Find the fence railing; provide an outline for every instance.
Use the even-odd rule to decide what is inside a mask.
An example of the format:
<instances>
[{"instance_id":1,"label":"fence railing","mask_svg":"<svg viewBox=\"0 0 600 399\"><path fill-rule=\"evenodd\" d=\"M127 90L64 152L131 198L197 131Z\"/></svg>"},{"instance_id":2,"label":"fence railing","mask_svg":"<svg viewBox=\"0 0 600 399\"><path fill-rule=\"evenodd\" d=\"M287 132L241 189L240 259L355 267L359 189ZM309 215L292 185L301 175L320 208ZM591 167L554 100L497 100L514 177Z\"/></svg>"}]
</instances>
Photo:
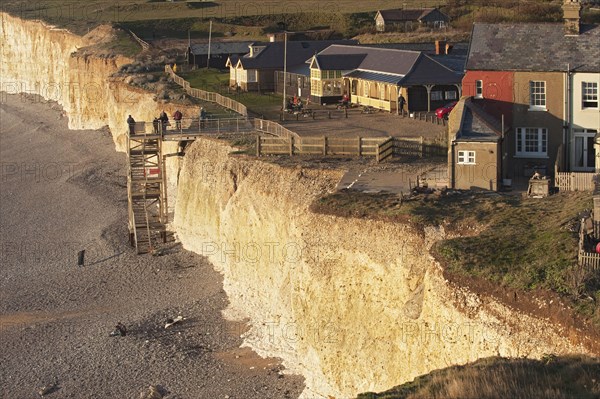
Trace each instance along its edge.
<instances>
[{"instance_id":1,"label":"fence railing","mask_svg":"<svg viewBox=\"0 0 600 399\"><path fill-rule=\"evenodd\" d=\"M254 121L254 126L257 131L268 133L279 137L288 138L292 137L298 139L301 137L298 134L284 127L278 123L273 121L263 119L255 118Z\"/></svg>"},{"instance_id":2,"label":"fence railing","mask_svg":"<svg viewBox=\"0 0 600 399\"><path fill-rule=\"evenodd\" d=\"M588 271L593 272L600 271L600 254L593 252L587 252L584 245L586 238L586 220L584 217L580 222L579 236L578 251L578 265L585 268ZM594 222L592 222L594 232L596 231L596 227ZM597 237L595 233L593 237ZM594 218L591 216L589 217L592 219Z\"/></svg>"},{"instance_id":3,"label":"fence railing","mask_svg":"<svg viewBox=\"0 0 600 399\"><path fill-rule=\"evenodd\" d=\"M447 147L439 144L426 142L422 136L418 138L407 138L391 137L384 142L381 143L378 147L377 161L380 162L395 156L407 156L418 157L439 156L443 156L447 155Z\"/></svg>"},{"instance_id":4,"label":"fence railing","mask_svg":"<svg viewBox=\"0 0 600 399\"><path fill-rule=\"evenodd\" d=\"M129 33L136 42L141 46L143 50L146 50L150 48L150 44L140 38L134 32L130 30L128 30Z\"/></svg>"},{"instance_id":5,"label":"fence railing","mask_svg":"<svg viewBox=\"0 0 600 399\"><path fill-rule=\"evenodd\" d=\"M558 187L560 191L593 191L595 187L594 181L594 177L597 174L593 172L561 172L555 171L555 179L554 183L555 187Z\"/></svg>"},{"instance_id":6,"label":"fence railing","mask_svg":"<svg viewBox=\"0 0 600 399\"><path fill-rule=\"evenodd\" d=\"M257 155L311 155L342 156L376 156L378 145L388 138L364 138L360 137L350 138L312 137L301 137L292 135L288 137L279 137L257 136Z\"/></svg>"},{"instance_id":7,"label":"fence railing","mask_svg":"<svg viewBox=\"0 0 600 399\"><path fill-rule=\"evenodd\" d=\"M188 135L209 134L254 132L254 127L252 122L245 118L239 117L240 118L206 119L202 120L199 118L184 118L180 121L170 120L167 124L159 120L151 122L136 122L133 127L132 131L130 127L130 134L138 135L149 134L158 134L166 138L173 138L180 135L184 136Z\"/></svg>"},{"instance_id":8,"label":"fence railing","mask_svg":"<svg viewBox=\"0 0 600 399\"><path fill-rule=\"evenodd\" d=\"M247 107L243 104L228 97L222 95L218 93L206 91L191 87L190 83L179 76L173 71L170 65L165 65L165 72L169 74L175 83L182 87L186 93L187 93L191 96L204 101L214 102L243 116L247 117L248 115Z\"/></svg>"}]
</instances>

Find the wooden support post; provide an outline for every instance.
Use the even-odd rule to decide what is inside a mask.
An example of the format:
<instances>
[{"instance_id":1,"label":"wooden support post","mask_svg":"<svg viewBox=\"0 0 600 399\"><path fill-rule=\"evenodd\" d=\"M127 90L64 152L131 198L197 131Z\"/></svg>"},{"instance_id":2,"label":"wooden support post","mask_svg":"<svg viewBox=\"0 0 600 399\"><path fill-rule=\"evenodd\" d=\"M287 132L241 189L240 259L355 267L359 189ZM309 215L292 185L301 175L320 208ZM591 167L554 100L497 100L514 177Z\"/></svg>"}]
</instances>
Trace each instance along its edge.
<instances>
[{"instance_id":1,"label":"wooden support post","mask_svg":"<svg viewBox=\"0 0 600 399\"><path fill-rule=\"evenodd\" d=\"M293 151L294 142L294 138L295 137L291 136L289 138L289 155L292 156L293 156L294 152Z\"/></svg>"},{"instance_id":2,"label":"wooden support post","mask_svg":"<svg viewBox=\"0 0 600 399\"><path fill-rule=\"evenodd\" d=\"M421 156L419 157L423 157L424 155L424 137L422 136L420 136L420 150Z\"/></svg>"},{"instance_id":3,"label":"wooden support post","mask_svg":"<svg viewBox=\"0 0 600 399\"><path fill-rule=\"evenodd\" d=\"M323 155L327 155L327 138L325 135L323 138Z\"/></svg>"},{"instance_id":4,"label":"wooden support post","mask_svg":"<svg viewBox=\"0 0 600 399\"><path fill-rule=\"evenodd\" d=\"M261 139L260 135L257 135L256 150L257 157L260 157L261 155Z\"/></svg>"},{"instance_id":5,"label":"wooden support post","mask_svg":"<svg viewBox=\"0 0 600 399\"><path fill-rule=\"evenodd\" d=\"M362 138L359 136L357 139L357 150L359 158L361 155L362 157Z\"/></svg>"}]
</instances>

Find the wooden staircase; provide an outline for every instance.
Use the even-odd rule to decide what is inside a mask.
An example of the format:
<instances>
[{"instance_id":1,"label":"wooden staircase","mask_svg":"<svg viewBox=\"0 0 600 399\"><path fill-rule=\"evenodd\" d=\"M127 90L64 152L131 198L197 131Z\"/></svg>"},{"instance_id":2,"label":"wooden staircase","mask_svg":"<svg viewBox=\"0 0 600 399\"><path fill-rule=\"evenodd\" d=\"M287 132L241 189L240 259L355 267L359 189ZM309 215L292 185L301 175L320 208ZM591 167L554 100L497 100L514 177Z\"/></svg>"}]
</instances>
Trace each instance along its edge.
<instances>
[{"instance_id":1,"label":"wooden staircase","mask_svg":"<svg viewBox=\"0 0 600 399\"><path fill-rule=\"evenodd\" d=\"M166 231L165 226L168 220L166 188L166 177L164 171L164 160L162 156L162 141L160 135L128 134L127 139L128 182L127 186L128 196L129 232L131 245L135 247L138 254L149 253L153 252L159 240L166 241Z\"/></svg>"}]
</instances>

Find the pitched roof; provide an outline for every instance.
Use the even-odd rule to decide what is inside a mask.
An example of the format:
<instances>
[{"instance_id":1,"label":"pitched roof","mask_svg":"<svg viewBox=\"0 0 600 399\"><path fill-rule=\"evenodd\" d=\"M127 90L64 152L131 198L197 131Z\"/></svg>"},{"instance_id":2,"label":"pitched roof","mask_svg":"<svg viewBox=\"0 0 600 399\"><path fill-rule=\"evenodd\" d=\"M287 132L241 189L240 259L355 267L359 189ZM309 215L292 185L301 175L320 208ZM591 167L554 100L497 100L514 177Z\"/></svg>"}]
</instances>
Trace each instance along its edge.
<instances>
[{"instance_id":1,"label":"pitched roof","mask_svg":"<svg viewBox=\"0 0 600 399\"><path fill-rule=\"evenodd\" d=\"M360 77L364 79L375 80L385 77L383 81L390 82L394 80L396 84L414 85L435 83L440 84L450 84L461 83L462 73L455 72L441 64L422 52L414 51L355 46L332 45L315 56L318 64L323 70L322 64L328 65L327 63L336 58L330 65L335 65L337 70L353 71L346 74L346 76ZM393 79L388 76L379 76L376 74L395 75ZM357 75L357 70L364 73ZM369 75L363 72L374 73ZM347 60L347 64L342 63Z\"/></svg>"},{"instance_id":2,"label":"pitched roof","mask_svg":"<svg viewBox=\"0 0 600 399\"><path fill-rule=\"evenodd\" d=\"M383 18L387 22L418 21L425 17L436 9L434 8L422 8L418 9L397 9L379 10L378 12Z\"/></svg>"},{"instance_id":3,"label":"pitched roof","mask_svg":"<svg viewBox=\"0 0 600 399\"><path fill-rule=\"evenodd\" d=\"M501 123L473 102L471 98L467 98L460 101L464 101L464 107L454 107L458 112L462 112L462 118L459 130L456 135L455 141L459 142L463 141L492 142L496 142L501 138L502 132Z\"/></svg>"},{"instance_id":4,"label":"pitched roof","mask_svg":"<svg viewBox=\"0 0 600 399\"><path fill-rule=\"evenodd\" d=\"M457 72L464 72L469 46L468 42L449 43L453 46L450 54L436 55L435 42L427 42L425 43L388 43L366 44L361 44L361 46L370 47L396 49L418 51L423 52L438 62L451 69Z\"/></svg>"},{"instance_id":5,"label":"pitched roof","mask_svg":"<svg viewBox=\"0 0 600 399\"><path fill-rule=\"evenodd\" d=\"M244 42L212 42L210 48L210 52L215 55L220 54L245 54L249 52L249 45L254 43L249 41ZM200 44L195 44L190 47L191 51L194 55L204 55L208 54L208 43L204 43Z\"/></svg>"},{"instance_id":6,"label":"pitched roof","mask_svg":"<svg viewBox=\"0 0 600 399\"><path fill-rule=\"evenodd\" d=\"M290 68L305 63L311 56L334 44L356 44L356 40L333 40L329 41L287 41L287 67ZM274 42L272 43L267 43L265 48L259 53L251 58L248 53L239 59L245 69L283 69L284 61L284 42Z\"/></svg>"},{"instance_id":7,"label":"pitched roof","mask_svg":"<svg viewBox=\"0 0 600 399\"><path fill-rule=\"evenodd\" d=\"M476 23L473 28L470 47L466 65L466 70L526 71L566 71L568 66L572 69L584 72L600 72L600 25L581 25L581 35L565 37L563 23L511 24L490 24Z\"/></svg>"}]
</instances>

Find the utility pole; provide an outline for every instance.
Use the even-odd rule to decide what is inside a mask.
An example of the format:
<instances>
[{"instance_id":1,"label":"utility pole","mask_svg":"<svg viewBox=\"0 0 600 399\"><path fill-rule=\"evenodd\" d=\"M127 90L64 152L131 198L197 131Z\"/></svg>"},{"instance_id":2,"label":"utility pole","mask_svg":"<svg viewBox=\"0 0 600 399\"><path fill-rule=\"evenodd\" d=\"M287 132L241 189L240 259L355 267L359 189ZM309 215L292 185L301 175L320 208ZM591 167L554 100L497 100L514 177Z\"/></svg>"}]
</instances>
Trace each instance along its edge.
<instances>
[{"instance_id":1,"label":"utility pole","mask_svg":"<svg viewBox=\"0 0 600 399\"><path fill-rule=\"evenodd\" d=\"M188 66L191 64L191 60L190 59L193 55L191 49L191 42L190 29L188 29L188 52L187 56Z\"/></svg>"},{"instance_id":2,"label":"utility pole","mask_svg":"<svg viewBox=\"0 0 600 399\"><path fill-rule=\"evenodd\" d=\"M212 27L212 20L210 20L209 31L208 51L207 61L207 65L206 69L209 69L210 58L211 54L211 45Z\"/></svg>"},{"instance_id":3,"label":"utility pole","mask_svg":"<svg viewBox=\"0 0 600 399\"><path fill-rule=\"evenodd\" d=\"M287 31L285 31L284 34L284 65L283 74L284 72L283 81L283 97L282 116L282 120L284 120L285 111L286 107L286 96L287 74Z\"/></svg>"}]
</instances>

